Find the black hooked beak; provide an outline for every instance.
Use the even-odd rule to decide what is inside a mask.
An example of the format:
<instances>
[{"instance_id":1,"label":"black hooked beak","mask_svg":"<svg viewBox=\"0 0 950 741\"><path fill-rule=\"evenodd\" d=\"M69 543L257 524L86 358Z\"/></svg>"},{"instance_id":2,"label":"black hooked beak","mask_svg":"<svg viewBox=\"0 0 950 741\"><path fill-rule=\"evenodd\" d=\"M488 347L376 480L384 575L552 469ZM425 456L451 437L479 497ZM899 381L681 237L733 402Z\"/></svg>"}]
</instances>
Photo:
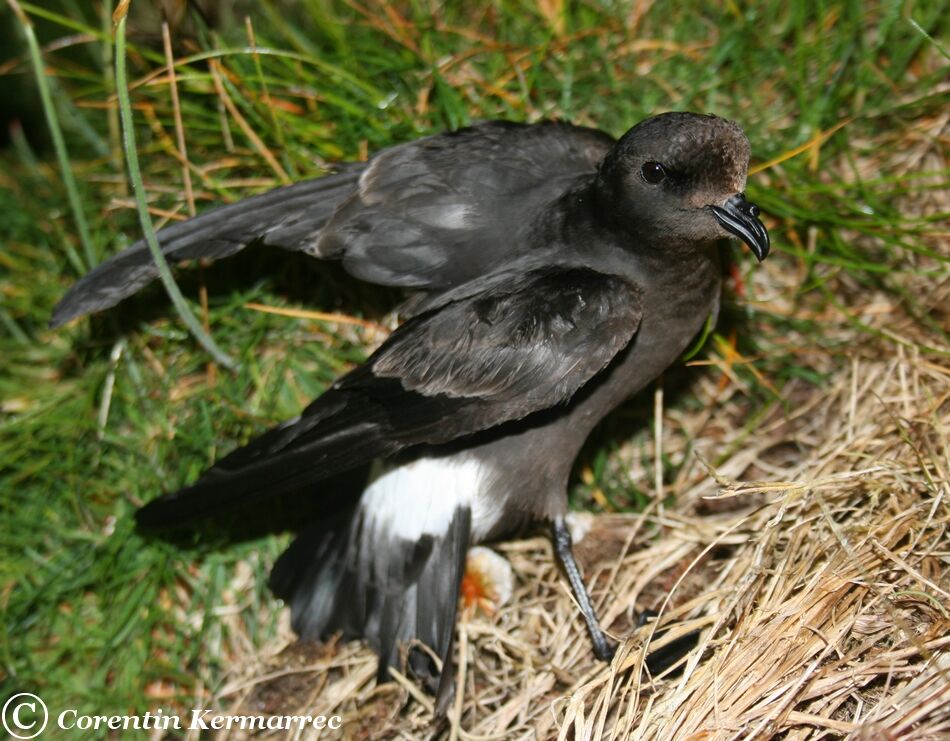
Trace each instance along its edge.
<instances>
[{"instance_id":1,"label":"black hooked beak","mask_svg":"<svg viewBox=\"0 0 950 741\"><path fill-rule=\"evenodd\" d=\"M712 211L719 224L726 230L747 244L760 263L769 254L770 244L768 232L758 217L760 212L759 208L753 203L746 200L744 192L729 198L723 207L711 206Z\"/></svg>"}]
</instances>

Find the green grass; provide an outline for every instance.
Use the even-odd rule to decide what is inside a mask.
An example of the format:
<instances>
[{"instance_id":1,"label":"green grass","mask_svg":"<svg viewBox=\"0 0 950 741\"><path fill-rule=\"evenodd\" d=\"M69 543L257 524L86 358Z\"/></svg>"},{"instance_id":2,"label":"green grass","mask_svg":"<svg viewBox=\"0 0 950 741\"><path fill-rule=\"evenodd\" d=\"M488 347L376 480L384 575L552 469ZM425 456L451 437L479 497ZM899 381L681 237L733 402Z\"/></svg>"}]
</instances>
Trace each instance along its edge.
<instances>
[{"instance_id":1,"label":"green grass","mask_svg":"<svg viewBox=\"0 0 950 741\"><path fill-rule=\"evenodd\" d=\"M899 165L933 136L933 122L948 109L948 64L934 40L947 46L950 18L947 2L869 4L856 2L728 4L722 12L705 3L656 4L634 27L630 6L614 2L569 4L549 19L531 2L462 3L348 4L311 0L303 3L260 2L249 5L259 51L252 54L241 18L212 31L196 23L177 37L178 86L198 209L277 185L281 169L294 178L320 174L325 164L481 118L531 120L554 115L620 133L648 114L669 109L707 110L740 121L751 139L756 162L770 161L847 121L821 145L750 178L749 193L768 216L775 253L764 268L735 250L748 298L727 297L719 338L738 327L738 352L759 358L753 367L737 365L751 422L782 400L781 389L793 378L820 386L830 369L812 362L797 337L845 362L852 339L882 334L861 313L873 296L888 296L914 321L915 331L894 339L946 361L947 309L932 305L924 288L947 281L948 212L919 216L904 205L947 189L950 174L930 159ZM366 334L248 311L248 300L381 317L393 297L295 256L260 251L207 269L178 272L182 290L199 316L199 288L209 288L208 324L216 342L242 365L238 373L208 371L209 358L184 329L159 287L107 314L53 332L45 327L53 304L82 272L82 253L58 160L16 138L0 156L2 233L0 252L0 462L4 692L34 690L52 706L94 713L142 712L149 707L192 706L193 693L217 689L231 657L244 653L243 633L260 642L274 632L279 610L265 587L266 573L286 536L218 548L206 545L184 550L136 535L130 517L139 504L191 480L214 459L299 408L365 354ZM22 5L46 44L74 35L72 42L45 51L45 67L94 253L108 255L139 236L118 140L108 21L85 5L66 2ZM187 213L174 146L175 124L157 25L136 2L130 26L129 69L138 154L154 219L163 211ZM593 474L573 492L577 504L589 507L596 487L614 510L639 506L652 489L652 474L633 481L609 464L617 439L599 432L585 459ZM760 303L759 269L799 275L786 300L810 312L781 314ZM606 427L630 429L637 457L653 407L635 403ZM217 65L223 90L278 164L276 168L222 105L210 64ZM25 44L6 74L32 75ZM239 563L252 568L245 592L235 593ZM717 358L720 344L708 341L698 358ZM220 605L241 605L240 617L223 617ZM821 310L833 310L842 321L815 320ZM674 402L689 414L689 394ZM666 461L670 481L679 463Z\"/></svg>"}]
</instances>

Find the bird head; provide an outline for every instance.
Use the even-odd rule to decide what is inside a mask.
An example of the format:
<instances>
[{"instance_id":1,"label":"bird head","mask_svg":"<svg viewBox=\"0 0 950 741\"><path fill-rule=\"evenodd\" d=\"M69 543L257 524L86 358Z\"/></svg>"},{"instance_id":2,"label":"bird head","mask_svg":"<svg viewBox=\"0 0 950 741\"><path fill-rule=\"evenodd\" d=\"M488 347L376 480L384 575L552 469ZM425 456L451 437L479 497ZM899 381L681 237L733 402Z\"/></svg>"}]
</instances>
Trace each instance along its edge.
<instances>
[{"instance_id":1,"label":"bird head","mask_svg":"<svg viewBox=\"0 0 950 741\"><path fill-rule=\"evenodd\" d=\"M750 145L741 128L735 123L715 116L681 112L656 115L634 126L616 143L601 165L599 179L610 195L611 207L619 210L621 220L634 232L650 231L656 236L685 241L709 241L724 237L737 238L746 243L760 262L768 255L770 245L768 232L758 217L760 209L745 198L744 192L750 156Z\"/></svg>"}]
</instances>

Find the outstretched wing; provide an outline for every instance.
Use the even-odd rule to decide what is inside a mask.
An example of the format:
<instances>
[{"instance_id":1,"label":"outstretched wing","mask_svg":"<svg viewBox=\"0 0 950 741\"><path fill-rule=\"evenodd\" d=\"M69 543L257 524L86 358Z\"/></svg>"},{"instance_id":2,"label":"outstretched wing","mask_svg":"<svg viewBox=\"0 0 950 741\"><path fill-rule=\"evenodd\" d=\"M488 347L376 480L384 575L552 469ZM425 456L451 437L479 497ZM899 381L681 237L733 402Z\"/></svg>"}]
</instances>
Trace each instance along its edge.
<instances>
[{"instance_id":1,"label":"outstretched wing","mask_svg":"<svg viewBox=\"0 0 950 741\"><path fill-rule=\"evenodd\" d=\"M146 505L137 517L145 527L173 527L219 513L248 501L303 490L331 476L420 444L442 444L568 402L579 389L596 377L633 338L641 318L641 295L638 288L623 278L580 267L544 267L486 283L486 289L405 322L362 366L345 376L297 418L275 428L220 461L191 486Z\"/></svg>"},{"instance_id":2,"label":"outstretched wing","mask_svg":"<svg viewBox=\"0 0 950 741\"><path fill-rule=\"evenodd\" d=\"M316 236L339 204L351 194L367 164L357 163L345 167L335 174L286 186L203 213L193 218L167 226L159 232L158 237L162 251L170 263L193 259L217 259L230 256L257 241L291 250L313 251ZM145 241L141 240L99 265L73 285L55 307L50 324L55 328L77 317L114 306L157 278L158 271Z\"/></svg>"},{"instance_id":3,"label":"outstretched wing","mask_svg":"<svg viewBox=\"0 0 950 741\"><path fill-rule=\"evenodd\" d=\"M158 235L161 248L170 261L227 257L256 242L341 260L348 271L360 278L381 284L429 289L456 285L487 272L515 250L527 247L514 237L538 209L564 191L577 177L592 174L613 140L602 132L561 123L518 124L488 121L457 132L442 134L383 150L366 163L346 165L333 175L281 188L231 204L165 228ZM156 278L158 274L144 240L138 242L94 269L73 286L56 307L50 324L55 327L82 315L113 306Z\"/></svg>"}]
</instances>

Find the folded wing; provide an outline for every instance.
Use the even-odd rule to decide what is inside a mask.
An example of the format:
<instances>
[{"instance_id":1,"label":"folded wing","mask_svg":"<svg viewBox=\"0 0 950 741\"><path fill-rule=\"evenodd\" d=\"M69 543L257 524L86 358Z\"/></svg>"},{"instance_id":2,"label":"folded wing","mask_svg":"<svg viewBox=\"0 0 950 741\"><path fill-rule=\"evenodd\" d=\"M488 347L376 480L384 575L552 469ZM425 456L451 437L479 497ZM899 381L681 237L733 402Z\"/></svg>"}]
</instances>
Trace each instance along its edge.
<instances>
[{"instance_id":1,"label":"folded wing","mask_svg":"<svg viewBox=\"0 0 950 741\"><path fill-rule=\"evenodd\" d=\"M554 266L484 280L486 288L407 321L361 366L344 377L295 419L277 427L221 460L193 485L149 504L137 513L140 524L147 527L177 527L251 501L305 489L333 475L418 445L440 445L568 402L578 390L595 379L634 336L641 317L641 291L625 279L586 268Z\"/></svg>"}]
</instances>

